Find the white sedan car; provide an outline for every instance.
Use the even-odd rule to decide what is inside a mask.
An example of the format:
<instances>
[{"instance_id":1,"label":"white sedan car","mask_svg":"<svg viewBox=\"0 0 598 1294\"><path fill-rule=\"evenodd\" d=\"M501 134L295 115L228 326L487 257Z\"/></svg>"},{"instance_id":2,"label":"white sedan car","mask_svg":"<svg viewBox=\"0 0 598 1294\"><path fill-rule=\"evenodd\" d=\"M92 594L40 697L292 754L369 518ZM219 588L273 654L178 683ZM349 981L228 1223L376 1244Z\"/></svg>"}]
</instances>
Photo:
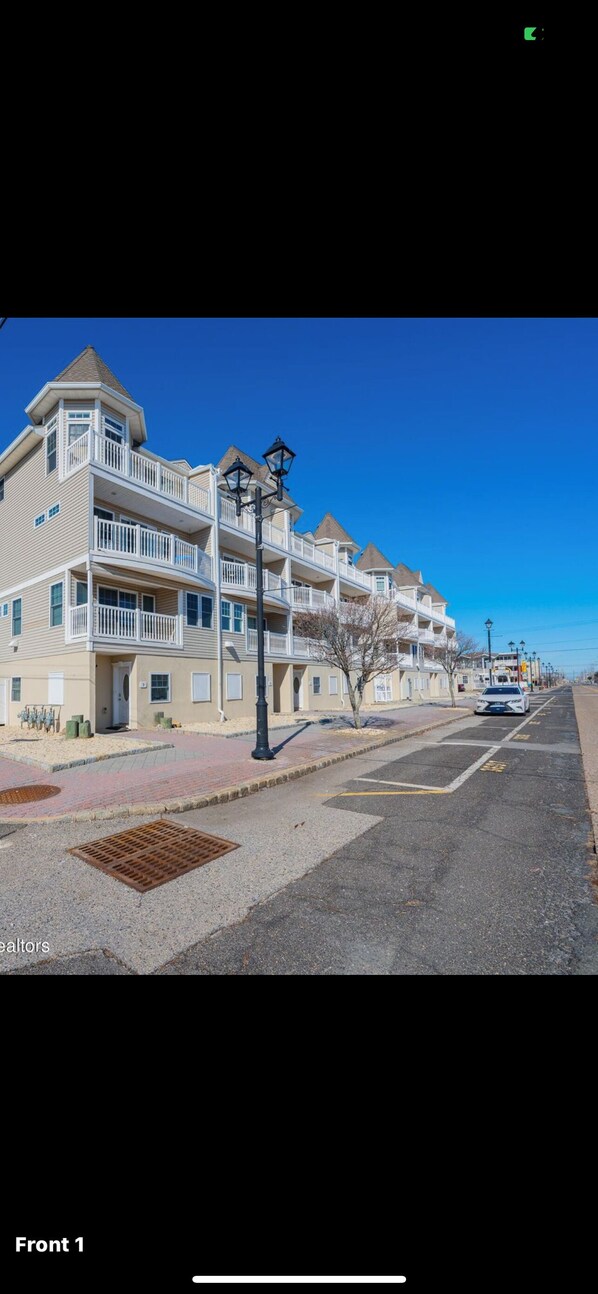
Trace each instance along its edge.
<instances>
[{"instance_id":1,"label":"white sedan car","mask_svg":"<svg viewBox=\"0 0 598 1294\"><path fill-rule=\"evenodd\" d=\"M530 708L529 694L518 685L508 684L487 686L476 702L474 714L523 714L529 712Z\"/></svg>"}]
</instances>

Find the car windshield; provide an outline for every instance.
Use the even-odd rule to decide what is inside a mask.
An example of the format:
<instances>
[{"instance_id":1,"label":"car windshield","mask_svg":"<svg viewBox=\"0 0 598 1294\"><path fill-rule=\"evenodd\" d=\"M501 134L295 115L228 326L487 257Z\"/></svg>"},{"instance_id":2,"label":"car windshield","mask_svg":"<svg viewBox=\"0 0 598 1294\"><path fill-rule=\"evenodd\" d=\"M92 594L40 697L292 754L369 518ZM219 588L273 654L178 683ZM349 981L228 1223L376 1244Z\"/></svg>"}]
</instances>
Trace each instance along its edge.
<instances>
[{"instance_id":1,"label":"car windshield","mask_svg":"<svg viewBox=\"0 0 598 1294\"><path fill-rule=\"evenodd\" d=\"M486 688L482 694L483 696L494 695L520 695L520 691L517 687L499 686L496 687L492 687Z\"/></svg>"}]
</instances>

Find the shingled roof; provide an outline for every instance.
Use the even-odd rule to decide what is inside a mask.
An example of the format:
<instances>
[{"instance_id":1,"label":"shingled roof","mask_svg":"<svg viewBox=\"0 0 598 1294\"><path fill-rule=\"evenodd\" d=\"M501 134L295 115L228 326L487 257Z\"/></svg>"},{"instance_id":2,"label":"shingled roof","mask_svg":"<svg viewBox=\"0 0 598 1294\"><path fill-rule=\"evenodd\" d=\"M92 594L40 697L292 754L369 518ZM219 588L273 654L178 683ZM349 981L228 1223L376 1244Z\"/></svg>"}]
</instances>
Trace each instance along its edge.
<instances>
[{"instance_id":1,"label":"shingled roof","mask_svg":"<svg viewBox=\"0 0 598 1294\"><path fill-rule=\"evenodd\" d=\"M370 542L367 545L363 553L355 564L358 568L364 571L369 571L377 569L382 569L393 570L392 563L388 561L376 546Z\"/></svg>"},{"instance_id":2,"label":"shingled roof","mask_svg":"<svg viewBox=\"0 0 598 1294\"><path fill-rule=\"evenodd\" d=\"M231 445L219 461L217 465L222 475L235 461L239 457L248 469L251 469L252 475L257 478L260 483L273 489L274 483L270 475L268 466L264 463L260 463L236 446ZM288 502L295 503L284 486L283 481L284 494Z\"/></svg>"},{"instance_id":3,"label":"shingled roof","mask_svg":"<svg viewBox=\"0 0 598 1294\"><path fill-rule=\"evenodd\" d=\"M99 382L130 399L134 399L104 362L92 346L88 345L53 381L58 382L83 382L88 383Z\"/></svg>"},{"instance_id":4,"label":"shingled roof","mask_svg":"<svg viewBox=\"0 0 598 1294\"><path fill-rule=\"evenodd\" d=\"M448 606L447 600L430 584L425 585L426 590L431 594L432 602L441 603Z\"/></svg>"},{"instance_id":5,"label":"shingled roof","mask_svg":"<svg viewBox=\"0 0 598 1294\"><path fill-rule=\"evenodd\" d=\"M357 552L360 547L333 516L330 512L327 512L316 528L315 533L316 540L327 539L337 540L341 543L345 544L351 544Z\"/></svg>"},{"instance_id":6,"label":"shingled roof","mask_svg":"<svg viewBox=\"0 0 598 1294\"><path fill-rule=\"evenodd\" d=\"M405 587L412 587L421 584L421 572L415 572L402 563L398 563L394 568L393 574L395 583L398 588Z\"/></svg>"}]
</instances>

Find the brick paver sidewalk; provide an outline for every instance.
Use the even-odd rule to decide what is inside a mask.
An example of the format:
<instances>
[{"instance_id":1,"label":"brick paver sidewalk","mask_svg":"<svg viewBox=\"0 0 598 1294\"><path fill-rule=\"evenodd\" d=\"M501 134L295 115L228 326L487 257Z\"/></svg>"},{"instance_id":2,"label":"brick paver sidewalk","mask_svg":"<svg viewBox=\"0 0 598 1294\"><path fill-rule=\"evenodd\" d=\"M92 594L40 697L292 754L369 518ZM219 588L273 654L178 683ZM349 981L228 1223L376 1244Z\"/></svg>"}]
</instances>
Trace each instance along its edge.
<instances>
[{"instance_id":1,"label":"brick paver sidewalk","mask_svg":"<svg viewBox=\"0 0 598 1294\"><path fill-rule=\"evenodd\" d=\"M383 716L367 716L370 727L384 726L385 734L359 735L345 735L337 723L271 730L270 746L277 753L274 761L261 762L251 759L255 736L223 738L175 731L167 733L175 748L142 755L130 755L55 773L0 758L0 791L35 783L60 787L60 794L50 799L15 805L0 805L0 822L37 822L61 819L88 819L190 809L252 792L347 757L469 715L471 710L422 705L406 710L386 711ZM131 732L131 737L157 741L161 739L154 730Z\"/></svg>"}]
</instances>

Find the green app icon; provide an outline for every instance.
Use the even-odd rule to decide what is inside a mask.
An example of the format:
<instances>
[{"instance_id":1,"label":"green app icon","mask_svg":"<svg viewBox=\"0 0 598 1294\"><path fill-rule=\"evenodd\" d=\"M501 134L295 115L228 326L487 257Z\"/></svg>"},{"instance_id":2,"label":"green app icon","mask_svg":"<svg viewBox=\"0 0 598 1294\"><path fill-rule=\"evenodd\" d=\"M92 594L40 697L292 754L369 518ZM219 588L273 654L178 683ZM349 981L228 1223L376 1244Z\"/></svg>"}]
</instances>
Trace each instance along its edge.
<instances>
[{"instance_id":1,"label":"green app icon","mask_svg":"<svg viewBox=\"0 0 598 1294\"><path fill-rule=\"evenodd\" d=\"M524 40L537 40L533 33L536 31L536 27L525 27L524 30Z\"/></svg>"}]
</instances>

